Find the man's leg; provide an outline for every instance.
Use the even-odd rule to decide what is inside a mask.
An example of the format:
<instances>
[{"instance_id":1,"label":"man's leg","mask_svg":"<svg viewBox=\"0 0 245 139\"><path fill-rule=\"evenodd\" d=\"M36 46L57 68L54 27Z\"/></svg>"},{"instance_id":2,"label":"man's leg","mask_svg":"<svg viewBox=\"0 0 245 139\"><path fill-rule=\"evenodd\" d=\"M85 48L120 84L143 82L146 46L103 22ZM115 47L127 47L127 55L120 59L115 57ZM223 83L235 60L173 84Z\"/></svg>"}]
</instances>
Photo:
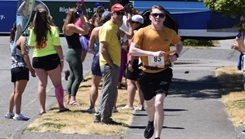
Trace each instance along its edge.
<instances>
[{"instance_id":1,"label":"man's leg","mask_svg":"<svg viewBox=\"0 0 245 139\"><path fill-rule=\"evenodd\" d=\"M151 99L146 101L146 110L148 118L148 123L145 129L144 133L144 137L147 138L151 138L153 136L154 132L154 126L153 122L154 124L154 120L155 108L154 110L155 97L154 97Z\"/></svg>"},{"instance_id":2,"label":"man's leg","mask_svg":"<svg viewBox=\"0 0 245 139\"><path fill-rule=\"evenodd\" d=\"M155 98L155 108L154 123L155 133L155 137L160 137L161 133L164 120L164 105L165 93L159 93L161 94L157 94Z\"/></svg>"}]
</instances>

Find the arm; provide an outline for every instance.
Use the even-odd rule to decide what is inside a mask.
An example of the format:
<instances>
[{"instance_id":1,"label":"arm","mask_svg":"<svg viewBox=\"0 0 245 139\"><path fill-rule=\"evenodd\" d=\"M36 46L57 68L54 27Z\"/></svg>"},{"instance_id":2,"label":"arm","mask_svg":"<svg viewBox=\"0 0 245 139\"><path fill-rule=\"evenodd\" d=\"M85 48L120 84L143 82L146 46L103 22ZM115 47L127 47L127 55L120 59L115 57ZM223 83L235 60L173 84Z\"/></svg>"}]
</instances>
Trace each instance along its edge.
<instances>
[{"instance_id":1,"label":"arm","mask_svg":"<svg viewBox=\"0 0 245 139\"><path fill-rule=\"evenodd\" d=\"M27 66L27 67L31 73L32 78L33 77L36 77L34 69L32 67L28 53L26 50L25 45L26 38L21 36L17 42L17 44L19 44L21 48L21 52L23 56L25 62Z\"/></svg>"},{"instance_id":2,"label":"arm","mask_svg":"<svg viewBox=\"0 0 245 139\"><path fill-rule=\"evenodd\" d=\"M107 42L100 42L100 53L101 53L103 57L110 66L113 67L113 61L111 59L109 54L107 50L109 45Z\"/></svg>"},{"instance_id":3,"label":"arm","mask_svg":"<svg viewBox=\"0 0 245 139\"><path fill-rule=\"evenodd\" d=\"M134 33L133 30L132 26L131 21L127 21L128 31L125 31L120 28L120 31L124 33L122 34L125 34L129 40L130 39L132 38Z\"/></svg>"},{"instance_id":4,"label":"arm","mask_svg":"<svg viewBox=\"0 0 245 139\"><path fill-rule=\"evenodd\" d=\"M245 46L242 41L242 37L240 38L236 37L236 40L238 44L238 50L242 52L245 52Z\"/></svg>"},{"instance_id":5,"label":"arm","mask_svg":"<svg viewBox=\"0 0 245 139\"><path fill-rule=\"evenodd\" d=\"M170 56L169 58L171 62L172 62L176 61L183 48L182 42L180 41L179 43L175 45L176 47L176 53ZM177 57L177 55L178 55L178 56Z\"/></svg>"},{"instance_id":6,"label":"arm","mask_svg":"<svg viewBox=\"0 0 245 139\"><path fill-rule=\"evenodd\" d=\"M129 52L131 56L156 56L161 57L159 56L164 56L165 52L163 51L159 51L155 52L143 50L139 49L138 45L133 42L131 42L130 48Z\"/></svg>"},{"instance_id":7,"label":"arm","mask_svg":"<svg viewBox=\"0 0 245 139\"><path fill-rule=\"evenodd\" d=\"M80 17L83 27L82 25L82 29L83 28L86 33L87 31L87 35L88 34L90 27L88 24L89 23L88 18L84 15L82 14ZM84 33L84 35L85 35L85 34Z\"/></svg>"},{"instance_id":8,"label":"arm","mask_svg":"<svg viewBox=\"0 0 245 139\"><path fill-rule=\"evenodd\" d=\"M94 46L95 40L96 39L95 36L96 32L96 28L94 28L91 33L89 43L89 47L93 54L95 54Z\"/></svg>"},{"instance_id":9,"label":"arm","mask_svg":"<svg viewBox=\"0 0 245 139\"><path fill-rule=\"evenodd\" d=\"M61 72L63 70L64 64L63 51L61 46L60 45L58 46L54 46L54 47L56 50L60 59L61 65Z\"/></svg>"},{"instance_id":10,"label":"arm","mask_svg":"<svg viewBox=\"0 0 245 139\"><path fill-rule=\"evenodd\" d=\"M83 50L81 56L81 60L83 63L86 57L87 51Z\"/></svg>"},{"instance_id":11,"label":"arm","mask_svg":"<svg viewBox=\"0 0 245 139\"><path fill-rule=\"evenodd\" d=\"M128 30L129 31L126 31L121 28L120 29L120 33L124 34L122 36L126 35L128 39L131 39L133 36L134 32L132 27L131 14L128 14L128 18L126 24L127 22Z\"/></svg>"},{"instance_id":12,"label":"arm","mask_svg":"<svg viewBox=\"0 0 245 139\"><path fill-rule=\"evenodd\" d=\"M175 44L177 52L175 53L180 54L183 48L183 45L181 41L176 45Z\"/></svg>"},{"instance_id":13,"label":"arm","mask_svg":"<svg viewBox=\"0 0 245 139\"><path fill-rule=\"evenodd\" d=\"M88 34L88 30L84 30L84 29L73 24L69 24L65 27L64 32L65 34L69 36L73 34L74 33L85 35Z\"/></svg>"}]
</instances>

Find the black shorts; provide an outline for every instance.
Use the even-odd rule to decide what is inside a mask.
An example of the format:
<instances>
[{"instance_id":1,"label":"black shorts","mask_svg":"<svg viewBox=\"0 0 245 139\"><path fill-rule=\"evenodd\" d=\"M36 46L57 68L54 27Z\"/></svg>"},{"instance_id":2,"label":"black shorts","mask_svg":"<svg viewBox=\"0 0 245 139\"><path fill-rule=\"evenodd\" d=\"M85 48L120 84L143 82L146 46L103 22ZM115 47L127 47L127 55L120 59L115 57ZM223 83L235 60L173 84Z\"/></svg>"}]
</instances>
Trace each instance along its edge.
<instances>
[{"instance_id":1,"label":"black shorts","mask_svg":"<svg viewBox=\"0 0 245 139\"><path fill-rule=\"evenodd\" d=\"M55 69L55 67L56 69L59 64L60 66L60 59L58 55L59 54L52 54L47 56L41 57L34 57L32 61L33 68L37 68L46 70L46 71Z\"/></svg>"},{"instance_id":2,"label":"black shorts","mask_svg":"<svg viewBox=\"0 0 245 139\"><path fill-rule=\"evenodd\" d=\"M17 67L12 69L11 70L11 82L15 82L21 80L27 80L28 82L29 78L29 69L28 69L24 67Z\"/></svg>"},{"instance_id":3,"label":"black shorts","mask_svg":"<svg viewBox=\"0 0 245 139\"><path fill-rule=\"evenodd\" d=\"M173 75L172 70L171 68L167 68L167 69L161 72L157 73L147 73L142 71L139 75L138 81L141 89L143 93L144 97L145 100L149 100L153 98L156 94L161 93L165 93L166 95L167 96L170 84L172 81L172 77Z\"/></svg>"},{"instance_id":4,"label":"black shorts","mask_svg":"<svg viewBox=\"0 0 245 139\"><path fill-rule=\"evenodd\" d=\"M137 59L135 60L134 60L132 68L133 68L133 72L132 72L128 69L128 65L126 71L126 78L131 80L136 81L138 78L138 76L141 71L141 69L139 69L139 65L138 62L140 60Z\"/></svg>"}]
</instances>

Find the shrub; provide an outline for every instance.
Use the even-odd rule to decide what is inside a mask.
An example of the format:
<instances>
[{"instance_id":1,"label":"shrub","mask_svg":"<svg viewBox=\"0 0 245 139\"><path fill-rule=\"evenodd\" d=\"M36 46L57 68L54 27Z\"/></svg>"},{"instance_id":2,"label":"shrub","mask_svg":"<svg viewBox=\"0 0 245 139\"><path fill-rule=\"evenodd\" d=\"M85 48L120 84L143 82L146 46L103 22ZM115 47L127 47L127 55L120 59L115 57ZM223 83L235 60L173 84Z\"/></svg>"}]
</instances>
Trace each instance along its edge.
<instances>
[{"instance_id":1,"label":"shrub","mask_svg":"<svg viewBox=\"0 0 245 139\"><path fill-rule=\"evenodd\" d=\"M186 46L214 46L213 43L213 41L211 40L200 40L190 39L186 39L183 41L183 45Z\"/></svg>"}]
</instances>

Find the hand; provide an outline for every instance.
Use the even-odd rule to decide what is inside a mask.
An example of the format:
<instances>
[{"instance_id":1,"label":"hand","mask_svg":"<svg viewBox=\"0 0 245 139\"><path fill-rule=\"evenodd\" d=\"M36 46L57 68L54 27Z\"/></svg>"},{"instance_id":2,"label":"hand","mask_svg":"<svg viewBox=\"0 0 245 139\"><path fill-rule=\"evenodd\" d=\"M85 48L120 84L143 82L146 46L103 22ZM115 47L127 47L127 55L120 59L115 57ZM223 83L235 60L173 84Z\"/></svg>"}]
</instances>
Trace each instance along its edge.
<instances>
[{"instance_id":1,"label":"hand","mask_svg":"<svg viewBox=\"0 0 245 139\"><path fill-rule=\"evenodd\" d=\"M238 41L242 41L242 37L236 37L235 40Z\"/></svg>"},{"instance_id":2,"label":"hand","mask_svg":"<svg viewBox=\"0 0 245 139\"><path fill-rule=\"evenodd\" d=\"M173 62L177 60L177 56L175 55L170 55L169 58L170 62Z\"/></svg>"},{"instance_id":3,"label":"hand","mask_svg":"<svg viewBox=\"0 0 245 139\"><path fill-rule=\"evenodd\" d=\"M131 64L129 62L128 67L129 71L133 72L134 70Z\"/></svg>"},{"instance_id":4,"label":"hand","mask_svg":"<svg viewBox=\"0 0 245 139\"><path fill-rule=\"evenodd\" d=\"M30 70L31 74L32 77L36 77L35 71L32 67Z\"/></svg>"},{"instance_id":5,"label":"hand","mask_svg":"<svg viewBox=\"0 0 245 139\"><path fill-rule=\"evenodd\" d=\"M239 48L238 44L237 43L233 43L231 46L231 49L238 50Z\"/></svg>"}]
</instances>

